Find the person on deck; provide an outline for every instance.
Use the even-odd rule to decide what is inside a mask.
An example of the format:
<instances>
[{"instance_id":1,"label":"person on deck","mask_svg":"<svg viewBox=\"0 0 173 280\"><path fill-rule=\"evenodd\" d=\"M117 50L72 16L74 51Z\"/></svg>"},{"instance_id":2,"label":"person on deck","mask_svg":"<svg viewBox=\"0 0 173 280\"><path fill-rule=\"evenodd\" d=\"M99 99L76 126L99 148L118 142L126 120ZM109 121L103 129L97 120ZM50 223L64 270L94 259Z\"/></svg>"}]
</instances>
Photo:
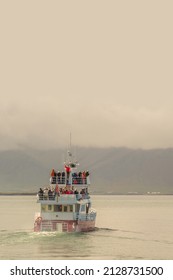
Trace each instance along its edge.
<instances>
[{"instance_id":1,"label":"person on deck","mask_svg":"<svg viewBox=\"0 0 173 280\"><path fill-rule=\"evenodd\" d=\"M54 177L55 175L55 170L53 168L51 172L51 177Z\"/></svg>"},{"instance_id":2,"label":"person on deck","mask_svg":"<svg viewBox=\"0 0 173 280\"><path fill-rule=\"evenodd\" d=\"M58 184L61 183L61 172L59 170L57 173L58 180Z\"/></svg>"},{"instance_id":3,"label":"person on deck","mask_svg":"<svg viewBox=\"0 0 173 280\"><path fill-rule=\"evenodd\" d=\"M65 172L63 170L61 174L62 175L62 179L61 183L64 184L65 184Z\"/></svg>"},{"instance_id":4,"label":"person on deck","mask_svg":"<svg viewBox=\"0 0 173 280\"><path fill-rule=\"evenodd\" d=\"M51 184L55 184L56 180L56 176L55 178L56 174L56 173L54 169L53 168L50 175L51 177L50 178L50 182Z\"/></svg>"},{"instance_id":5,"label":"person on deck","mask_svg":"<svg viewBox=\"0 0 173 280\"><path fill-rule=\"evenodd\" d=\"M88 170L86 172L86 183L89 184L90 184L89 174L90 176L90 174Z\"/></svg>"},{"instance_id":6,"label":"person on deck","mask_svg":"<svg viewBox=\"0 0 173 280\"><path fill-rule=\"evenodd\" d=\"M82 173L82 184L86 184L86 172L84 170Z\"/></svg>"},{"instance_id":7,"label":"person on deck","mask_svg":"<svg viewBox=\"0 0 173 280\"><path fill-rule=\"evenodd\" d=\"M43 191L41 187L38 193L39 199L39 200L43 200Z\"/></svg>"},{"instance_id":8,"label":"person on deck","mask_svg":"<svg viewBox=\"0 0 173 280\"><path fill-rule=\"evenodd\" d=\"M69 180L71 169L69 165L65 165L65 167L64 165L67 176L67 184L69 184Z\"/></svg>"}]
</instances>

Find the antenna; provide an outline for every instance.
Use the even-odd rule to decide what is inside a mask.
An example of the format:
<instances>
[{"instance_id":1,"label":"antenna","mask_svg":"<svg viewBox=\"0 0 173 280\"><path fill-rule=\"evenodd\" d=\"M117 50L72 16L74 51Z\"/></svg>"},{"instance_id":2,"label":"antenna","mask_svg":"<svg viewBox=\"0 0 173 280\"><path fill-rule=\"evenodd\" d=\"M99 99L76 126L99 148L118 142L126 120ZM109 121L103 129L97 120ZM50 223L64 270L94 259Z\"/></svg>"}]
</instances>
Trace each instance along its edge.
<instances>
[{"instance_id":1,"label":"antenna","mask_svg":"<svg viewBox=\"0 0 173 280\"><path fill-rule=\"evenodd\" d=\"M71 150L71 131L70 134L70 145L69 149Z\"/></svg>"},{"instance_id":2,"label":"antenna","mask_svg":"<svg viewBox=\"0 0 173 280\"><path fill-rule=\"evenodd\" d=\"M71 147L71 131L70 133L69 146L67 151L67 155L68 161L71 156L72 158Z\"/></svg>"}]
</instances>

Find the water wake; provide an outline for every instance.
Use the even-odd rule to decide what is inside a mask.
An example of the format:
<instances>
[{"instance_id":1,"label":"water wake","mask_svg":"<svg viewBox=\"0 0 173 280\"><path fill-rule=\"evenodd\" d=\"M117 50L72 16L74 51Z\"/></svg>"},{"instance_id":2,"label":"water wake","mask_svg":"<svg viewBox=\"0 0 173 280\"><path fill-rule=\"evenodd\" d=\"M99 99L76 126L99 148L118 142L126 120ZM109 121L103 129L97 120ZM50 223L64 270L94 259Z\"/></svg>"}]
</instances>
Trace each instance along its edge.
<instances>
[{"instance_id":1,"label":"water wake","mask_svg":"<svg viewBox=\"0 0 173 280\"><path fill-rule=\"evenodd\" d=\"M108 228L104 228L103 226L103 228L95 227L95 230L93 231L119 231L116 229Z\"/></svg>"}]
</instances>

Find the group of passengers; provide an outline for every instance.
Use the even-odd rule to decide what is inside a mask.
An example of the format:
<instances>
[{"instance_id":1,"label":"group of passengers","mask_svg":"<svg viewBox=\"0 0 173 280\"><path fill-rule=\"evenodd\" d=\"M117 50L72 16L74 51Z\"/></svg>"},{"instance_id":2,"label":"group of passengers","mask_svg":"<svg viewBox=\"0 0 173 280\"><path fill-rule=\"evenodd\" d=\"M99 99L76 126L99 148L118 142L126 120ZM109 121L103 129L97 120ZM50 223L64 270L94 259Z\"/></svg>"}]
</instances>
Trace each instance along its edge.
<instances>
[{"instance_id":1,"label":"group of passengers","mask_svg":"<svg viewBox=\"0 0 173 280\"><path fill-rule=\"evenodd\" d=\"M76 194L78 198L83 198L89 195L88 190L87 188L82 188L80 192L72 186L71 188L68 186L67 186L64 188L59 188L57 184L55 188L47 187L43 189L41 187L38 193L39 200L55 200L56 195L59 196L63 194Z\"/></svg>"},{"instance_id":2,"label":"group of passengers","mask_svg":"<svg viewBox=\"0 0 173 280\"><path fill-rule=\"evenodd\" d=\"M44 189L40 188L40 190L38 192L39 200L54 200L55 198L55 190L54 188L46 187Z\"/></svg>"},{"instance_id":3,"label":"group of passengers","mask_svg":"<svg viewBox=\"0 0 173 280\"><path fill-rule=\"evenodd\" d=\"M86 188L82 188L80 191L80 192L76 189L74 189L73 185L72 188L69 188L68 186L64 188L60 188L59 193L60 194L74 194L79 195L77 194L86 195L90 194L88 193L88 189Z\"/></svg>"},{"instance_id":4,"label":"group of passengers","mask_svg":"<svg viewBox=\"0 0 173 280\"><path fill-rule=\"evenodd\" d=\"M78 173L72 173L72 180L73 184L87 184L87 178L89 175L89 171L85 171L81 172L81 171Z\"/></svg>"},{"instance_id":5,"label":"group of passengers","mask_svg":"<svg viewBox=\"0 0 173 280\"><path fill-rule=\"evenodd\" d=\"M81 172L81 171L77 173L78 172L72 172L71 174L71 168L69 166L65 165L65 171L59 172L61 171L56 172L53 168L52 170L50 176L51 174L50 183L53 184L57 184L55 183L62 184L70 183L75 184L87 184L89 181L87 179L89 175L89 171L85 171Z\"/></svg>"}]
</instances>

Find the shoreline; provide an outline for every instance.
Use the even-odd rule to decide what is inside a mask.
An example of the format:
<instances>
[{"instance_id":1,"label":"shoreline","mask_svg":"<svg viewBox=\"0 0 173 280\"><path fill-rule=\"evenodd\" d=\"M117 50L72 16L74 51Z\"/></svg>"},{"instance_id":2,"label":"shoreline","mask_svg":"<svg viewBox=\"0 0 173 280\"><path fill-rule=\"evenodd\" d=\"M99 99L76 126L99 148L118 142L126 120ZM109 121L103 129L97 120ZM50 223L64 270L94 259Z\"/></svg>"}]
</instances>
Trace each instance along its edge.
<instances>
[{"instance_id":1,"label":"shoreline","mask_svg":"<svg viewBox=\"0 0 173 280\"><path fill-rule=\"evenodd\" d=\"M130 193L91 193L92 197L94 195L106 195L110 196L114 195L131 196L142 196L140 195L145 196L166 196L171 195L169 196L173 195L173 194L168 194L164 193L166 194L156 193L137 193L139 194L133 193L128 194ZM33 196L37 195L37 192L28 192L30 193L19 192L11 193L13 192L6 193L8 192L0 192L0 196Z\"/></svg>"},{"instance_id":2,"label":"shoreline","mask_svg":"<svg viewBox=\"0 0 173 280\"><path fill-rule=\"evenodd\" d=\"M13 193L7 193L3 192L5 193L0 193L0 196L30 196L37 195L37 193L36 192L24 193L17 193L19 192Z\"/></svg>"}]
</instances>

